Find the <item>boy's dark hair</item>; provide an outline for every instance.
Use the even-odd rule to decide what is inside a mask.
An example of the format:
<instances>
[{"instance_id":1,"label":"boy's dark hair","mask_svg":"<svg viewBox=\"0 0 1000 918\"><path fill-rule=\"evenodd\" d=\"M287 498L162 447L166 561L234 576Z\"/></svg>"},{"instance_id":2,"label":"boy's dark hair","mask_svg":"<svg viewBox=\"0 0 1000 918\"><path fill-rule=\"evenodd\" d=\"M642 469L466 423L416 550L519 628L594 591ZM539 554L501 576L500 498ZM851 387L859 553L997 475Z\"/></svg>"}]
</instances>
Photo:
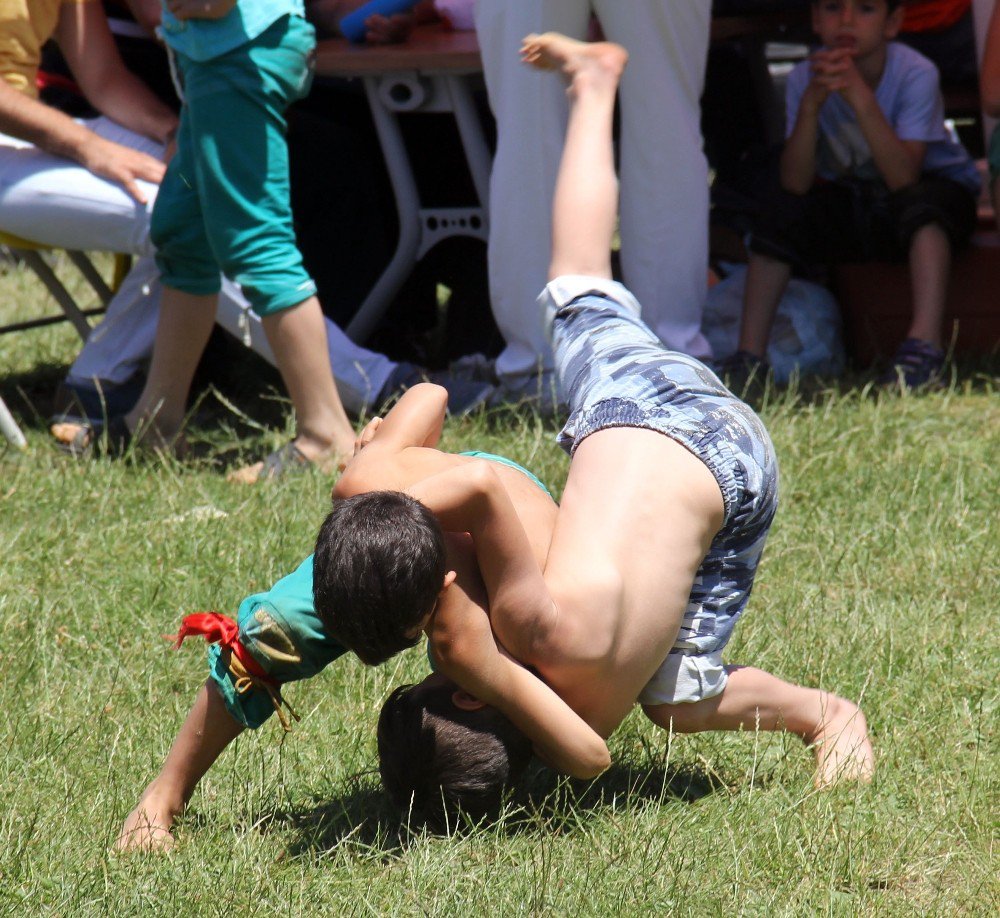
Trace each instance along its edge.
<instances>
[{"instance_id":1,"label":"boy's dark hair","mask_svg":"<svg viewBox=\"0 0 1000 918\"><path fill-rule=\"evenodd\" d=\"M381 780L395 806L438 832L457 825L463 816L475 822L497 816L505 794L520 779L532 756L531 742L495 707L469 711L456 707L450 698L456 686L446 685L415 692L418 686L406 685L397 688L382 705L377 732Z\"/></svg>"},{"instance_id":2,"label":"boy's dark hair","mask_svg":"<svg viewBox=\"0 0 1000 918\"><path fill-rule=\"evenodd\" d=\"M399 491L373 491L337 501L320 528L314 555L314 606L329 635L354 653L367 665L376 665L419 641L420 633L410 634L433 608L446 574L445 544L441 528L433 514L419 501Z\"/></svg>"}]
</instances>

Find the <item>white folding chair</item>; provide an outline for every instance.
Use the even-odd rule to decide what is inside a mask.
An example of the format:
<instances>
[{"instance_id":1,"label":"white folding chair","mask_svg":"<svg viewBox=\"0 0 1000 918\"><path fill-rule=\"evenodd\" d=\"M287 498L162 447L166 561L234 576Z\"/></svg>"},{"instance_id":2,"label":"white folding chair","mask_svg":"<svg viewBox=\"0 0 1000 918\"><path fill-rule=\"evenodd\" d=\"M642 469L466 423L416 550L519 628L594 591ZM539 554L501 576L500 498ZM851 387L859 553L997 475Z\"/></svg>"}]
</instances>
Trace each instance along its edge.
<instances>
[{"instance_id":1,"label":"white folding chair","mask_svg":"<svg viewBox=\"0 0 1000 918\"><path fill-rule=\"evenodd\" d=\"M40 280L61 308L63 315L41 317L0 326L0 334L20 331L68 320L85 342L92 328L87 317L103 312L128 270L131 260L128 255L115 254L114 275L110 286L84 252L67 249L67 255L100 300L101 306L92 308L82 308L56 274L44 256L52 248L0 231L0 246L31 270ZM23 434L4 403L0 398L0 431L16 448L23 448L27 445Z\"/></svg>"}]
</instances>

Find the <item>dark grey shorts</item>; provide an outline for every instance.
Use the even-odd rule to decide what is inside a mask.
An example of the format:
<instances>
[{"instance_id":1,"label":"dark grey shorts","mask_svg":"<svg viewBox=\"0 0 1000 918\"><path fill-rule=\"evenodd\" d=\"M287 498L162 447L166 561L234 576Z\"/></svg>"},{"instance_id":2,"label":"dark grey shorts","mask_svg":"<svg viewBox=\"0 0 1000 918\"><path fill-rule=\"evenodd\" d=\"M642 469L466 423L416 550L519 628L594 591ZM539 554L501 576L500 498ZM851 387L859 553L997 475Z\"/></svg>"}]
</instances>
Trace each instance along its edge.
<instances>
[{"instance_id":1,"label":"dark grey shorts","mask_svg":"<svg viewBox=\"0 0 1000 918\"><path fill-rule=\"evenodd\" d=\"M553 348L561 388L569 402L571 414L558 439L570 453L590 434L612 427L636 427L655 430L684 445L710 469L720 488L725 508L724 522L697 574L678 638L669 656L639 699L644 705L694 701L720 694L726 682L721 655L749 598L754 576L777 505L778 471L772 443L762 423L750 407L730 393L706 366L694 358L666 349L639 317L639 304L627 289L613 281L586 277L562 277L548 284L541 298L552 323Z\"/></svg>"}]
</instances>

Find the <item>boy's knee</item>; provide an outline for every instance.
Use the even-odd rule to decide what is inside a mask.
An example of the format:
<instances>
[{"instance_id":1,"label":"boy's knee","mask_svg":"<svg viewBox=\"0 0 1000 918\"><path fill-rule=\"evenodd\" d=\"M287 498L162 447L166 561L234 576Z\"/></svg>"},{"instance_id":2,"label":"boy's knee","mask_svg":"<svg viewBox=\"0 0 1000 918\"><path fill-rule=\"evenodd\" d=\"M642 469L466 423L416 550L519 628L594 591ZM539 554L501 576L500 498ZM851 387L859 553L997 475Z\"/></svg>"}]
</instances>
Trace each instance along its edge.
<instances>
[{"instance_id":1,"label":"boy's knee","mask_svg":"<svg viewBox=\"0 0 1000 918\"><path fill-rule=\"evenodd\" d=\"M156 263L163 281L167 286L197 295L208 295L218 292L221 282L219 269L215 261L201 220L193 216L187 207L174 206L166 200L158 202L153 212L150 228L150 237L155 249Z\"/></svg>"},{"instance_id":2,"label":"boy's knee","mask_svg":"<svg viewBox=\"0 0 1000 918\"><path fill-rule=\"evenodd\" d=\"M900 240L904 249L909 249L917 233L924 228L931 225L939 227L945 234L952 248L957 248L966 243L975 229L976 215L976 198L970 191L957 183L948 180L929 177L893 192L891 198L892 207L895 213Z\"/></svg>"}]
</instances>

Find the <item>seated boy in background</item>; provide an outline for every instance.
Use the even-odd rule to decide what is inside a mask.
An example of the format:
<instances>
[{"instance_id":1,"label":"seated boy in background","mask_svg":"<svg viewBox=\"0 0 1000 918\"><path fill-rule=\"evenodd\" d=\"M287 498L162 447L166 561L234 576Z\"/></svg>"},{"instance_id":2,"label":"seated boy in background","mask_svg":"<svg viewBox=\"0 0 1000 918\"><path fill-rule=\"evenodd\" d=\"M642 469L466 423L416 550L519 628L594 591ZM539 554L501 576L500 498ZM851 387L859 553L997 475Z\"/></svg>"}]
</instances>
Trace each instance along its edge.
<instances>
[{"instance_id":1,"label":"seated boy in background","mask_svg":"<svg viewBox=\"0 0 1000 918\"><path fill-rule=\"evenodd\" d=\"M945 357L942 334L952 252L967 241L974 228L980 181L973 160L946 128L937 70L932 63L907 46L891 41L899 31L903 12L899 0L813 0L812 24L823 46L791 72L786 87L787 137L780 161L780 184L752 236L738 351L722 363L721 372L735 382L767 371L766 351L775 312L795 266L853 261L909 259L914 312L908 333L879 383L911 389L940 381Z\"/></svg>"},{"instance_id":2,"label":"seated boy in background","mask_svg":"<svg viewBox=\"0 0 1000 918\"><path fill-rule=\"evenodd\" d=\"M746 603L777 504L777 467L770 440L758 417L697 360L665 349L639 318L639 305L625 288L611 280L610 249L618 208L611 130L617 88L628 55L617 44L583 44L552 33L525 39L524 60L542 69L561 69L569 84L570 116L554 201L551 280L541 299L554 319L553 346L561 385L572 411L559 441L574 457L542 573L526 531L489 467L449 469L406 489L433 511L444 530L470 536L489 599L493 640L476 617L456 622L441 605L449 593L407 597L384 588L402 562L438 571L432 551L419 558L393 516L373 516L363 494L337 505L320 532L315 559L316 605L331 634L371 663L387 658L425 627L441 674L395 692L383 708L379 724L380 765L384 783L398 806L436 822L459 808L476 817L498 776L515 774L477 756L495 734L496 708L516 725L546 723L546 712L520 710L535 697L509 688L509 656L535 671L599 736L608 737L638 701L653 723L682 732L749 729L789 730L815 748L818 785L871 776L873 756L863 715L855 704L825 692L789 684L759 669L723 665L722 653ZM591 751L576 732L556 756L549 744L541 751L550 764L568 763L572 774L592 774L598 761L577 758L576 749Z\"/></svg>"}]
</instances>

